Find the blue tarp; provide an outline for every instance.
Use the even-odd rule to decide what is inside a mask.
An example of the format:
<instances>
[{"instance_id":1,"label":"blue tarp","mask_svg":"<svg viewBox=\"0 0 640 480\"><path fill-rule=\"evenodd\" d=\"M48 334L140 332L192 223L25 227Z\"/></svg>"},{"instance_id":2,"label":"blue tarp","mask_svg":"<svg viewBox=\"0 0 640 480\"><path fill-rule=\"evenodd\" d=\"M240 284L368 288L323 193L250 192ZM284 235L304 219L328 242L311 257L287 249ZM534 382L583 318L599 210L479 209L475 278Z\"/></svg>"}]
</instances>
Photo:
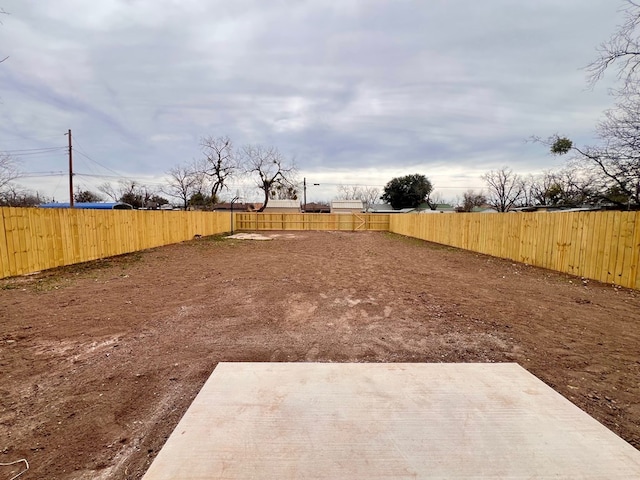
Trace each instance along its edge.
<instances>
[{"instance_id":1,"label":"blue tarp","mask_svg":"<svg viewBox=\"0 0 640 480\"><path fill-rule=\"evenodd\" d=\"M115 202L74 202L74 208L85 209L134 209L131 205L125 203ZM51 203L41 204L39 208L70 208L70 202L61 202L59 203Z\"/></svg>"}]
</instances>

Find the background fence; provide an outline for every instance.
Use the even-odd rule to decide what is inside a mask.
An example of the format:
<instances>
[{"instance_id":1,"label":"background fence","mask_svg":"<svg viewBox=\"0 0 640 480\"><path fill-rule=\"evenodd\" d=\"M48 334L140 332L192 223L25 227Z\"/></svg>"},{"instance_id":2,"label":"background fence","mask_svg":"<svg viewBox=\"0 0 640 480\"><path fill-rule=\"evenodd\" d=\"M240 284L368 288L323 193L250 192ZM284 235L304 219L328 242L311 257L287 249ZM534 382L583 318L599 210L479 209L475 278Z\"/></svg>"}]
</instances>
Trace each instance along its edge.
<instances>
[{"instance_id":1,"label":"background fence","mask_svg":"<svg viewBox=\"0 0 640 480\"><path fill-rule=\"evenodd\" d=\"M230 213L206 212L153 211L116 210L57 209L17 208L1 207L0 212L0 278L127 253L191 239L196 235L212 235L230 231Z\"/></svg>"},{"instance_id":2,"label":"background fence","mask_svg":"<svg viewBox=\"0 0 640 480\"><path fill-rule=\"evenodd\" d=\"M235 213L234 230L338 230L355 231L366 230L387 231L491 255L626 287L640 289L640 212L543 212L537 213L481 214L339 214ZM13 208L3 207L0 211L0 278L27 273L189 240L196 235L211 235L228 232L232 225L230 212L204 212L44 209Z\"/></svg>"},{"instance_id":3,"label":"background fence","mask_svg":"<svg viewBox=\"0 0 640 480\"><path fill-rule=\"evenodd\" d=\"M390 221L390 231L396 233L516 261L631 288L640 288L640 212L613 212L558 212L491 214L426 214L392 215Z\"/></svg>"},{"instance_id":4,"label":"background fence","mask_svg":"<svg viewBox=\"0 0 640 480\"><path fill-rule=\"evenodd\" d=\"M367 230L384 231L389 231L389 214L306 214L284 213L237 213L235 228L239 230L322 230L363 231Z\"/></svg>"}]
</instances>

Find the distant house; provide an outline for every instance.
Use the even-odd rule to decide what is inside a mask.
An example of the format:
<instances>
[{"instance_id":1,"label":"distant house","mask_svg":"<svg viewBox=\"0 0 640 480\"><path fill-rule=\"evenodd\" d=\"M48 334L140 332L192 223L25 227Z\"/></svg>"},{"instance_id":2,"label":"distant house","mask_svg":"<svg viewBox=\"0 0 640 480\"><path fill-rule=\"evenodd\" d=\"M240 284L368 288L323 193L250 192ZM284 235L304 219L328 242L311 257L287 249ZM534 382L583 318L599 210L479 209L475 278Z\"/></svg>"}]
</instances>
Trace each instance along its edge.
<instances>
[{"instance_id":1,"label":"distant house","mask_svg":"<svg viewBox=\"0 0 640 480\"><path fill-rule=\"evenodd\" d=\"M512 209L512 211L521 212L556 212L579 211L599 211L604 209L600 206L590 205L579 206L581 207L562 205L557 205L553 206L547 205L538 205L534 206L521 207Z\"/></svg>"},{"instance_id":2,"label":"distant house","mask_svg":"<svg viewBox=\"0 0 640 480\"><path fill-rule=\"evenodd\" d=\"M364 210L363 202L359 200L335 200L331 202L330 213L347 214L358 213L362 213Z\"/></svg>"},{"instance_id":3,"label":"distant house","mask_svg":"<svg viewBox=\"0 0 640 480\"><path fill-rule=\"evenodd\" d=\"M329 204L317 203L307 203L304 207L304 212L307 213L330 213L331 209Z\"/></svg>"},{"instance_id":4,"label":"distant house","mask_svg":"<svg viewBox=\"0 0 640 480\"><path fill-rule=\"evenodd\" d=\"M453 205L446 203L438 203L440 204L436 204L435 209L437 211L439 211L447 213L455 213L455 208Z\"/></svg>"},{"instance_id":5,"label":"distant house","mask_svg":"<svg viewBox=\"0 0 640 480\"><path fill-rule=\"evenodd\" d=\"M272 199L267 202L266 208L262 211L265 213L300 213L301 211L300 204L298 200L278 200Z\"/></svg>"},{"instance_id":6,"label":"distant house","mask_svg":"<svg viewBox=\"0 0 640 480\"><path fill-rule=\"evenodd\" d=\"M429 204L425 203L420 206L420 213L455 213L456 209L452 205L445 203L441 203L433 205L433 209Z\"/></svg>"},{"instance_id":7,"label":"distant house","mask_svg":"<svg viewBox=\"0 0 640 480\"><path fill-rule=\"evenodd\" d=\"M120 202L74 202L74 208L81 209L90 209L113 210L129 210L133 209L133 206L129 204ZM38 205L41 208L62 208L67 209L71 207L69 202L52 202Z\"/></svg>"},{"instance_id":8,"label":"distant house","mask_svg":"<svg viewBox=\"0 0 640 480\"><path fill-rule=\"evenodd\" d=\"M474 207L473 208L471 213L498 213L496 209L492 207L487 205L482 205L484 206Z\"/></svg>"},{"instance_id":9,"label":"distant house","mask_svg":"<svg viewBox=\"0 0 640 480\"><path fill-rule=\"evenodd\" d=\"M368 213L389 214L410 213L417 211L413 208L397 209L393 209L392 205L385 203L375 204L370 205L367 211Z\"/></svg>"}]
</instances>

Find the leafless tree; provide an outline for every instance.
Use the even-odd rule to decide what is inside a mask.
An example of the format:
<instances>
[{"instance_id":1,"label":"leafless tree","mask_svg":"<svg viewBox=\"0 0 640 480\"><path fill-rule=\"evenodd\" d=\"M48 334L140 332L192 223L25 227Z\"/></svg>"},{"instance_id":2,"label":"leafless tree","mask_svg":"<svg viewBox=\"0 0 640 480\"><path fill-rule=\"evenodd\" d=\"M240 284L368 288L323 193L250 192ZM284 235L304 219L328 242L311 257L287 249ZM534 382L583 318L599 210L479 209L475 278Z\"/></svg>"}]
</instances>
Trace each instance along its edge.
<instances>
[{"instance_id":1,"label":"leafless tree","mask_svg":"<svg viewBox=\"0 0 640 480\"><path fill-rule=\"evenodd\" d=\"M277 187L284 188L292 187L296 185L295 177L297 172L294 161L287 161L276 147L267 147L260 145L245 145L241 151L243 171L248 175L254 177L258 188L263 192L263 204L259 211L263 211L266 207L273 191L277 191Z\"/></svg>"},{"instance_id":2,"label":"leafless tree","mask_svg":"<svg viewBox=\"0 0 640 480\"><path fill-rule=\"evenodd\" d=\"M632 95L617 103L616 108L605 113L605 118L597 125L597 132L600 139L599 145L581 150L576 148L575 150L597 167L603 178L604 192L618 192L622 194L621 203L633 203L640 206L640 96ZM609 200L618 203L610 196Z\"/></svg>"},{"instance_id":3,"label":"leafless tree","mask_svg":"<svg viewBox=\"0 0 640 480\"><path fill-rule=\"evenodd\" d=\"M104 199L98 194L89 190L82 190L79 186L74 193L74 201L79 203L88 202L99 202Z\"/></svg>"},{"instance_id":4,"label":"leafless tree","mask_svg":"<svg viewBox=\"0 0 640 480\"><path fill-rule=\"evenodd\" d=\"M339 184L337 188L338 193L335 200L360 200L359 195L360 191L359 186L351 185L347 185Z\"/></svg>"},{"instance_id":5,"label":"leafless tree","mask_svg":"<svg viewBox=\"0 0 640 480\"><path fill-rule=\"evenodd\" d=\"M640 101L619 106L618 111L612 110L605 114L605 120L600 123L597 128L601 143L594 146L577 147L571 140L565 137L554 136L549 141L552 153L557 154L572 153L571 164L581 170L590 170L592 182L591 187L596 189L598 196L604 201L621 206L640 205L640 133Z\"/></svg>"},{"instance_id":6,"label":"leafless tree","mask_svg":"<svg viewBox=\"0 0 640 480\"><path fill-rule=\"evenodd\" d=\"M549 170L537 175L529 175L523 182L523 206L544 206L549 205L554 206L562 203L564 189L559 178L557 173Z\"/></svg>"},{"instance_id":7,"label":"leafless tree","mask_svg":"<svg viewBox=\"0 0 640 480\"><path fill-rule=\"evenodd\" d=\"M479 207L486 204L487 200L485 196L482 192L477 192L472 189L468 189L463 195L461 205L457 211L468 212L472 212L474 207Z\"/></svg>"},{"instance_id":8,"label":"leafless tree","mask_svg":"<svg viewBox=\"0 0 640 480\"><path fill-rule=\"evenodd\" d=\"M8 15L9 13L4 10L5 9L0 8L0 15ZM6 57L0 59L0 63L5 62L3 61L7 60L8 56L4 56ZM2 24L1 20L0 23L1 24Z\"/></svg>"},{"instance_id":9,"label":"leafless tree","mask_svg":"<svg viewBox=\"0 0 640 480\"><path fill-rule=\"evenodd\" d=\"M617 76L622 85L613 92L617 100L614 108L606 112L603 120L597 125L598 145L577 148L570 139L556 135L550 140L551 152L557 154L574 153L573 160L596 169L600 181L599 194L606 201L622 206L640 205L640 3L633 0L626 0L624 11L625 21L609 39L600 45L597 58L587 68L589 75L589 83L592 87L611 67L617 67Z\"/></svg>"},{"instance_id":10,"label":"leafless tree","mask_svg":"<svg viewBox=\"0 0 640 480\"><path fill-rule=\"evenodd\" d=\"M596 202L600 200L598 193L597 180L593 173L569 166L561 170L555 171L545 171L538 175L532 175L525 181L525 193L526 201L522 204L529 205L568 206L573 207Z\"/></svg>"},{"instance_id":11,"label":"leafless tree","mask_svg":"<svg viewBox=\"0 0 640 480\"><path fill-rule=\"evenodd\" d=\"M205 160L202 166L203 172L209 180L211 187L211 196L214 200L214 202L218 200L221 190L226 187L229 180L240 171L236 153L234 152L232 142L228 136L214 137L209 136L202 139L201 144Z\"/></svg>"},{"instance_id":12,"label":"leafless tree","mask_svg":"<svg viewBox=\"0 0 640 480\"><path fill-rule=\"evenodd\" d=\"M181 201L185 210L188 208L188 203L190 198L193 194L198 192L202 193L202 186L203 176L200 169L197 166L195 162L190 164L178 165L172 168L167 172L168 180L166 185L161 188L161 191L170 197L177 198Z\"/></svg>"},{"instance_id":13,"label":"leafless tree","mask_svg":"<svg viewBox=\"0 0 640 480\"><path fill-rule=\"evenodd\" d=\"M488 172L482 176L487 185L489 193L487 203L499 212L506 212L512 209L523 196L523 182L520 176L507 167L504 167L498 170Z\"/></svg>"},{"instance_id":14,"label":"leafless tree","mask_svg":"<svg viewBox=\"0 0 640 480\"><path fill-rule=\"evenodd\" d=\"M370 207L380 200L381 193L379 188L373 186L353 185L337 185L338 194L336 199L341 200L358 200L362 201L365 212L369 211Z\"/></svg>"},{"instance_id":15,"label":"leafless tree","mask_svg":"<svg viewBox=\"0 0 640 480\"><path fill-rule=\"evenodd\" d=\"M7 184L4 189L0 193L0 206L25 207L33 207L38 205L47 200L39 195L38 193L23 189L17 185L13 184Z\"/></svg>"},{"instance_id":16,"label":"leafless tree","mask_svg":"<svg viewBox=\"0 0 640 480\"><path fill-rule=\"evenodd\" d=\"M110 182L105 182L97 187L98 190L104 194L110 199L115 202L119 201L121 194L117 188Z\"/></svg>"},{"instance_id":17,"label":"leafless tree","mask_svg":"<svg viewBox=\"0 0 640 480\"><path fill-rule=\"evenodd\" d=\"M621 91L637 91L640 59L640 41L637 30L640 25L640 5L637 1L627 0L626 6L623 10L625 18L624 22L614 34L606 41L600 44L598 51L598 57L586 67L588 74L588 81L591 87L598 81L611 66L616 65L618 78L622 81Z\"/></svg>"},{"instance_id":18,"label":"leafless tree","mask_svg":"<svg viewBox=\"0 0 640 480\"><path fill-rule=\"evenodd\" d=\"M563 190L563 202L568 205L575 206L601 202L603 198L600 194L600 181L597 174L595 174L591 168L582 168L570 165L556 173Z\"/></svg>"},{"instance_id":19,"label":"leafless tree","mask_svg":"<svg viewBox=\"0 0 640 480\"><path fill-rule=\"evenodd\" d=\"M153 189L134 180L120 180L116 186L108 182L102 184L98 186L98 190L106 195L115 202L122 202L130 204L135 208L145 207L150 200L156 195Z\"/></svg>"},{"instance_id":20,"label":"leafless tree","mask_svg":"<svg viewBox=\"0 0 640 480\"><path fill-rule=\"evenodd\" d=\"M263 192L254 185L249 185L243 184L239 189L239 197L245 201L249 201L253 202L255 198Z\"/></svg>"},{"instance_id":21,"label":"leafless tree","mask_svg":"<svg viewBox=\"0 0 640 480\"><path fill-rule=\"evenodd\" d=\"M13 181L21 176L21 172L18 167L17 163L11 155L4 153L0 153L0 192L4 189Z\"/></svg>"},{"instance_id":22,"label":"leafless tree","mask_svg":"<svg viewBox=\"0 0 640 480\"><path fill-rule=\"evenodd\" d=\"M287 200L298 200L299 196L300 186L296 183L289 183L277 182L274 186L270 192L270 199Z\"/></svg>"},{"instance_id":23,"label":"leafless tree","mask_svg":"<svg viewBox=\"0 0 640 480\"><path fill-rule=\"evenodd\" d=\"M429 196L427 200L430 209L434 210L441 204L445 204L448 202L447 201L442 193L435 191L437 192L432 192Z\"/></svg>"},{"instance_id":24,"label":"leafless tree","mask_svg":"<svg viewBox=\"0 0 640 480\"><path fill-rule=\"evenodd\" d=\"M368 212L374 204L379 203L381 195L381 192L379 188L372 186L361 186L360 199L363 203L364 211Z\"/></svg>"}]
</instances>

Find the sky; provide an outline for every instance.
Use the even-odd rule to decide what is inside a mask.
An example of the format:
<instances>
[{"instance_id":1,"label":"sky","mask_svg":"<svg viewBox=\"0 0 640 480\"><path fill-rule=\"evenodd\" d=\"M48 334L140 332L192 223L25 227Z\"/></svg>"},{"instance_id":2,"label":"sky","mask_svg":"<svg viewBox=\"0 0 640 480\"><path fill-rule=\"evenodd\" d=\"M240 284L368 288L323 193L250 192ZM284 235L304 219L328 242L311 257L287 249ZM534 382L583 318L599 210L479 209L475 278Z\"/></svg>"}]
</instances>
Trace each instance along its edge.
<instances>
[{"instance_id":1,"label":"sky","mask_svg":"<svg viewBox=\"0 0 640 480\"><path fill-rule=\"evenodd\" d=\"M10 152L27 175L19 180L20 185L60 201L68 201L67 130L73 130L75 186L95 191L98 184L129 178L159 189L169 169L202 157L200 142L204 136L229 136L236 146L251 144L274 146L297 165L299 178L307 179L309 202L334 199L339 184L383 187L393 177L416 173L427 175L443 199L453 201L469 188L483 189L482 174L506 166L523 175L563 166L565 160L548 154L544 146L526 140L561 133L581 145L595 142L594 129L603 112L614 105L609 92L616 79L612 72L590 90L584 67L597 56L597 49L623 21L623 0L448 0L99 0L0 0L0 22L0 67L0 152ZM240 192L248 201L259 198L242 180L234 180L225 196Z\"/></svg>"}]
</instances>

